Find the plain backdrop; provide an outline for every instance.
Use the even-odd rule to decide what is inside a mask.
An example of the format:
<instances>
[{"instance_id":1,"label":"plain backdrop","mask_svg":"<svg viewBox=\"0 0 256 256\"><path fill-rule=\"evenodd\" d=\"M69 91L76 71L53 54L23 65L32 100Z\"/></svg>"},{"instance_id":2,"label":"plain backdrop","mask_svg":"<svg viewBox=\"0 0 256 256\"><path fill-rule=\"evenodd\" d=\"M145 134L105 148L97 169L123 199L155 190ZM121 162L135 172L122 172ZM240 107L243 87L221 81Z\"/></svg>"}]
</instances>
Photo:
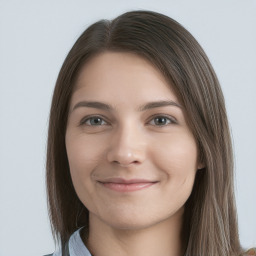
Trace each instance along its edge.
<instances>
[{"instance_id":1,"label":"plain backdrop","mask_svg":"<svg viewBox=\"0 0 256 256\"><path fill-rule=\"evenodd\" d=\"M212 1L202 0L110 0L106 1L70 0L0 0L0 256L30 256L43 255L54 251L54 243L51 235L46 204L45 179L45 160L48 117L52 93L59 70L66 55L78 37L88 25L100 19L111 19L126 11L145 9L160 12L175 19L191 32L203 47L210 59L220 80L224 92L232 133L235 153L236 169L236 196L238 211L240 234L242 245L246 247L256 246L256 0L216 0Z\"/></svg>"}]
</instances>

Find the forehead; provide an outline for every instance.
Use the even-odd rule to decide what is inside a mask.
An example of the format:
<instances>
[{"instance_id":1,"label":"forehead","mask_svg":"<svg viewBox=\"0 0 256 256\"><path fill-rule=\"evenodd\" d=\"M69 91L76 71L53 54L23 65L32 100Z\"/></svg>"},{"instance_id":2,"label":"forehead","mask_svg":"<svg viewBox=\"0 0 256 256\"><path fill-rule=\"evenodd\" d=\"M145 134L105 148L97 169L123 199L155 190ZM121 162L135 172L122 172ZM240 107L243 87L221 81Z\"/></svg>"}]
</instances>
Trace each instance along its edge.
<instances>
[{"instance_id":1,"label":"forehead","mask_svg":"<svg viewBox=\"0 0 256 256\"><path fill-rule=\"evenodd\" d=\"M177 98L173 91L172 86L165 78L160 71L156 68L147 60L135 54L123 52L104 52L94 57L83 66L79 74L75 87L74 96L82 92L87 94L87 96L94 95L105 97L109 94L113 94L117 96L127 93L128 97L132 92L133 96L142 94L145 96L154 94L157 98L157 95L161 97L171 95L173 98L178 99Z\"/></svg>"}]
</instances>

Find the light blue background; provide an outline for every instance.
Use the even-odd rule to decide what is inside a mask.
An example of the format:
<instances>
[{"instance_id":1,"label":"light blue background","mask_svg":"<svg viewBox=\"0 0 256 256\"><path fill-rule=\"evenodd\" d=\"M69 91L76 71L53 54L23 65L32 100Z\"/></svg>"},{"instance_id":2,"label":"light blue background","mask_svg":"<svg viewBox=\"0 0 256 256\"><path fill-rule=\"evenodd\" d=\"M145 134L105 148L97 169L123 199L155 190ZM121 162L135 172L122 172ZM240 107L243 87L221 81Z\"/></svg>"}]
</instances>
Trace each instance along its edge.
<instances>
[{"instance_id":1,"label":"light blue background","mask_svg":"<svg viewBox=\"0 0 256 256\"><path fill-rule=\"evenodd\" d=\"M45 172L45 159L48 116L52 93L58 72L67 53L77 38L86 27L97 20L104 18L111 19L126 11L141 9L146 9L161 12L175 19L186 27L196 38L206 51L219 77L225 96L233 136L236 159L236 191L240 232L242 245L246 247L256 246L256 81L256 0L217 0L213 1L199 0L111 0L105 1L69 0L0 0L0 256L31 256L47 254L55 250L51 235L46 206L46 197L44 180Z\"/></svg>"}]
</instances>

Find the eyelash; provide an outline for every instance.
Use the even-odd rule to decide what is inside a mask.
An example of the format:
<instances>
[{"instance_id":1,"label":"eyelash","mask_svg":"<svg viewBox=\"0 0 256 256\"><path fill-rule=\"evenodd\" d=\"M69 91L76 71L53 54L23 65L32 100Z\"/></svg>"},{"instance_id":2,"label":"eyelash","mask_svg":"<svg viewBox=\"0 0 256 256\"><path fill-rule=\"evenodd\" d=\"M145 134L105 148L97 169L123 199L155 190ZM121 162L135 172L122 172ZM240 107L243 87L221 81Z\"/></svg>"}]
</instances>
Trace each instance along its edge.
<instances>
[{"instance_id":1,"label":"eyelash","mask_svg":"<svg viewBox=\"0 0 256 256\"><path fill-rule=\"evenodd\" d=\"M88 116L84 118L80 121L80 124L81 126L84 125L92 127L99 127L108 124L108 122L104 120L104 118L100 116L96 115L94 116ZM164 127L171 124L177 124L177 121L173 118L167 115L162 114L158 114L151 117L150 122L148 122L149 126L151 124L149 123L157 118L164 118L168 120L169 120L169 122L168 124L160 125L155 125L153 126ZM105 122L107 124L99 125L86 124L86 122L96 118L101 119L101 121Z\"/></svg>"}]
</instances>

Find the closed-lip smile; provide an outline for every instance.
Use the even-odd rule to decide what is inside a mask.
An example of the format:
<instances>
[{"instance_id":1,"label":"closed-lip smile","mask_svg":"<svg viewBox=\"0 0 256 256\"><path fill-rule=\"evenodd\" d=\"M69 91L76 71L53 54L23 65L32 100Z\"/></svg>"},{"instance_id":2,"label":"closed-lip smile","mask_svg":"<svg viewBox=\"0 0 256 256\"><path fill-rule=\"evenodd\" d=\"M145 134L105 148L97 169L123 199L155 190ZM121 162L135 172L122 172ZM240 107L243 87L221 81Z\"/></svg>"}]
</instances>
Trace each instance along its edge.
<instances>
[{"instance_id":1,"label":"closed-lip smile","mask_svg":"<svg viewBox=\"0 0 256 256\"><path fill-rule=\"evenodd\" d=\"M129 180L121 178L109 178L107 179L97 181L106 188L119 192L131 192L141 190L152 186L157 183L159 182L145 179L129 179Z\"/></svg>"}]
</instances>

